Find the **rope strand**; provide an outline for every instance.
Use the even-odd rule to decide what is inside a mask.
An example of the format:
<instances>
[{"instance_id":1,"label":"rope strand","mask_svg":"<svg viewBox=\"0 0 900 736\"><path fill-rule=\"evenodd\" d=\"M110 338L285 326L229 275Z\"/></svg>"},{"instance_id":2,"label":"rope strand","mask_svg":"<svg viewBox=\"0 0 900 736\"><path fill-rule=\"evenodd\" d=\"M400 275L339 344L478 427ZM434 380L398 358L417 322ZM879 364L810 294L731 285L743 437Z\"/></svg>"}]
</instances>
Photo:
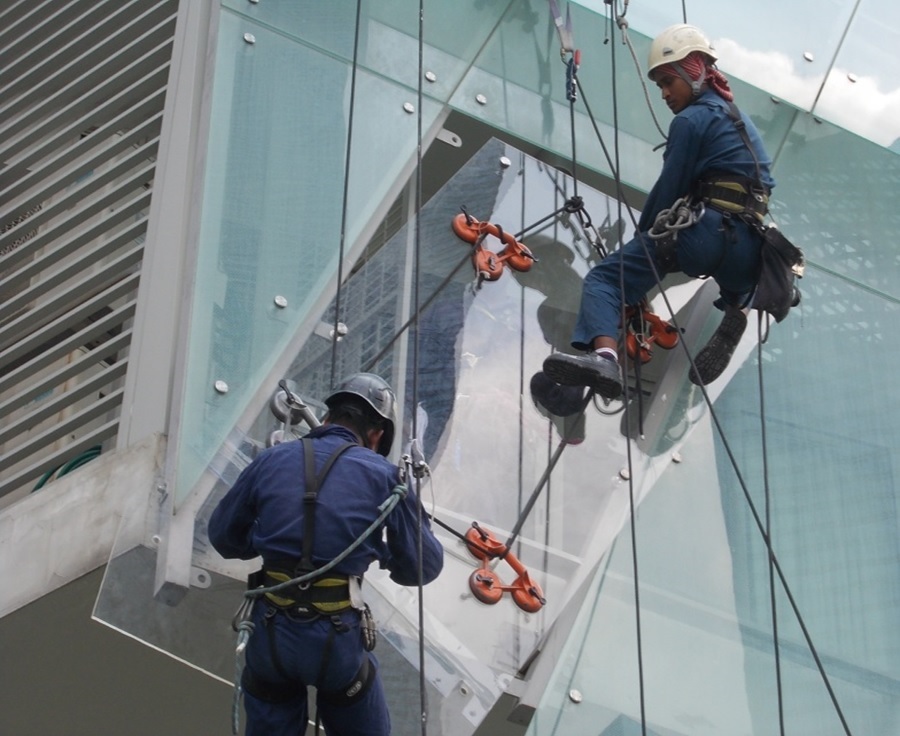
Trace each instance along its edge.
<instances>
[{"instance_id":1,"label":"rope strand","mask_svg":"<svg viewBox=\"0 0 900 736\"><path fill-rule=\"evenodd\" d=\"M765 498L765 528L771 540L771 508L767 444L763 359L763 351L762 328L763 316L761 312L757 319L758 335L757 349L758 367L758 378L760 402L760 417L763 475ZM769 576L769 593L770 597L773 632L773 641L779 726L779 733L784 736L785 732L784 719L784 711L780 649L775 591L775 577L771 546L767 550L767 556Z\"/></svg>"},{"instance_id":2,"label":"rope strand","mask_svg":"<svg viewBox=\"0 0 900 736\"><path fill-rule=\"evenodd\" d=\"M345 251L349 190L351 152L354 116L356 83L358 64L359 41L361 20L361 0L357 0L354 34L354 38L347 134L345 157L341 220L334 319L333 328L330 386L335 386L337 382L336 371L338 363L337 356L337 349L341 309L341 302L343 279L343 266Z\"/></svg>"}]
</instances>

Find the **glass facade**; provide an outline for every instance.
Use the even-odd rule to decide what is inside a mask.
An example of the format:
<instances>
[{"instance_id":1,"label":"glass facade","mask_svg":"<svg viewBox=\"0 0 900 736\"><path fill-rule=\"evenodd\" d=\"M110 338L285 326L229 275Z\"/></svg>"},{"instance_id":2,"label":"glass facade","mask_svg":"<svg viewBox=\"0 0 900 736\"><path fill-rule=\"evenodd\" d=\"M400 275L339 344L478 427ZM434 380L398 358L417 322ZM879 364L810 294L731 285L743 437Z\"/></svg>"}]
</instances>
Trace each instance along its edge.
<instances>
[{"instance_id":1,"label":"glass facade","mask_svg":"<svg viewBox=\"0 0 900 736\"><path fill-rule=\"evenodd\" d=\"M647 191L660 168L659 141L630 53L603 15L609 8L570 3L577 43L582 43L581 92L571 119L556 36L544 2L425 2L422 98L418 97L418 1L363 3L345 2L224 2L221 7L184 389L172 454L177 505L196 514L191 590L176 604L152 601L154 556L140 544L141 523L127 523L98 602L98 617L226 680L233 674L233 638L228 625L249 566L223 562L207 546L205 519L230 482L279 426L268 405L283 377L315 408L341 375L361 370L379 372L393 384L405 410L398 452L417 439L432 471L420 489L427 509L454 531L438 530L448 558L440 580L425 589L425 618L418 621L416 591L399 588L373 569L365 589L384 636L379 647L397 733L418 733L418 641L425 641L430 732L472 734L515 676L526 671L562 612L584 584L590 590L561 651L540 652L557 663L529 727L530 734L603 733L730 734L796 733L892 733L900 730L900 585L895 445L900 434L888 329L898 308L900 164L886 141L839 122L836 68L854 66L867 80L889 63L859 41L880 20L880 34L896 33L898 11L886 2L834 2L833 12L766 2L750 19L692 2L691 15L706 18L741 107L753 116L775 161L774 219L808 257L802 305L765 336L750 328L729 371L704 394L688 382L684 350L661 351L630 380L630 406L590 401L582 415L553 416L531 394L531 380L551 350L567 350L583 277L597 257L577 217L556 213L576 191L608 248L633 232L631 204L614 198L613 168L630 192ZM478 565L459 538L475 521L509 544L543 590L546 606L526 614L506 594L493 606L479 602L468 585ZM490 281L477 278L470 245L450 228L463 207L473 217L519 233L536 260ZM688 349L694 352L717 324L709 283L676 281L667 292ZM728 66L742 48L796 59L804 89L786 95ZM629 38L642 65L653 33L682 19L661 3L633 4ZM498 134L459 159L438 131L448 120ZM415 212L418 173L434 194ZM415 171L420 130L428 148L421 171ZM651 89L652 107L664 127L669 116ZM505 584L516 576L502 561L493 570ZM804 40L817 43L813 61L803 61ZM762 530L768 530L777 564L772 569ZM597 186L572 180L572 168ZM661 298L653 310L668 318Z\"/></svg>"}]
</instances>

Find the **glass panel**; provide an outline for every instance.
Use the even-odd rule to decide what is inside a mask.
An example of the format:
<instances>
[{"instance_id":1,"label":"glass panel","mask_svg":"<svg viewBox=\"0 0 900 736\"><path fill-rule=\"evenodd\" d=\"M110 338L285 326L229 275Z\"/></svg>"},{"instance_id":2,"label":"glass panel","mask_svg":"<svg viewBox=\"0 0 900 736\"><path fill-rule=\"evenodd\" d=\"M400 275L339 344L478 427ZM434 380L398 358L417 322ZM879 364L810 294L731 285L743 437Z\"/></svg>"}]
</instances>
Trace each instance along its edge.
<instances>
[{"instance_id":1,"label":"glass panel","mask_svg":"<svg viewBox=\"0 0 900 736\"><path fill-rule=\"evenodd\" d=\"M431 72L426 78L424 94L446 101L507 9L518 4L512 1L486 3L475 0L460 0L450 3L440 0L427 0L424 4L424 35L423 64L425 70ZM418 72L419 0L379 0L362 2L360 6L361 28L357 60L360 67L383 76L412 90L418 89ZM245 0L223 0L223 5L257 23L347 61L352 61L357 2L350 0L329 3L325 13L319 0L249 3Z\"/></svg>"},{"instance_id":2,"label":"glass panel","mask_svg":"<svg viewBox=\"0 0 900 736\"><path fill-rule=\"evenodd\" d=\"M598 172L611 177L613 168L607 157L618 159L621 181L643 193L649 190L657 178L662 162L661 146L672 116L655 87L644 77L650 39L632 30L628 36L641 69L639 76L629 49L620 43L602 43L609 35L602 16L569 3L576 45L581 45L581 64L578 75L579 91L574 107L574 132L567 92L566 64L561 63L557 34L537 31L545 27L546 2L532 0L527 13L524 6L507 15L449 102L457 109L558 156L570 171L574 151L580 178ZM776 104L767 93L734 79L732 85L738 105L756 120L769 152L777 152L796 112L788 105ZM639 204L639 194L633 194L633 204ZM610 187L605 179L595 186ZM648 109L648 94L655 119ZM523 26L529 37L523 41Z\"/></svg>"},{"instance_id":3,"label":"glass panel","mask_svg":"<svg viewBox=\"0 0 900 736\"><path fill-rule=\"evenodd\" d=\"M809 261L895 299L900 297L900 288L896 274L900 261L896 251L883 245L894 240L899 227L895 203L900 195L900 159L874 144L851 135L827 123L819 123L804 115L795 123L777 160L774 172L777 182L773 214L783 231L803 249ZM860 324L872 324L868 316L852 305L826 301L820 305L821 313L815 314L804 307L803 312L811 318L839 319ZM801 287L822 288L814 275Z\"/></svg>"},{"instance_id":4,"label":"glass panel","mask_svg":"<svg viewBox=\"0 0 900 736\"><path fill-rule=\"evenodd\" d=\"M895 443L900 427L898 414L882 410L900 400L899 390L874 363L861 364L848 374L834 355L863 355L875 339L886 365L899 350L871 326L895 321L900 306L838 276L816 271L803 308L822 318L800 320L797 315L772 330L763 350L768 478L773 548L851 733L886 733L896 731L900 700L900 586ZM757 350L753 349L713 405L725 439L714 430L707 411L687 410L683 421L695 424L679 451L680 464L669 465L641 506L636 526L646 733L654 734L778 734L778 698L766 548L726 451L732 452L760 519L766 519ZM627 530L619 537L560 662L555 678L531 726L529 734L640 734L641 710L631 539ZM785 733L841 733L845 732L781 583L775 580ZM865 323L825 317L828 304L841 304L868 316Z\"/></svg>"},{"instance_id":5,"label":"glass panel","mask_svg":"<svg viewBox=\"0 0 900 736\"><path fill-rule=\"evenodd\" d=\"M835 123L857 134L900 153L900 86L895 72L900 66L900 7L890 0L862 0L849 27L815 109L816 115Z\"/></svg>"},{"instance_id":6,"label":"glass panel","mask_svg":"<svg viewBox=\"0 0 900 736\"><path fill-rule=\"evenodd\" d=\"M811 109L840 44L844 32L853 13L854 4L837 0L805 0L785 4L777 0L761 0L750 7L736 4L725 7L715 0L692 0L687 9L687 22L700 26L720 55L720 64L723 71L806 110ZM629 5L627 17L632 26L651 38L670 25L683 22L682 6L656 0L652 2L636 2Z\"/></svg>"},{"instance_id":7,"label":"glass panel","mask_svg":"<svg viewBox=\"0 0 900 736\"><path fill-rule=\"evenodd\" d=\"M892 0L876 0L784 3L777 0L756 1L751 10L738 4L726 6L714 0L698 0L687 5L687 22L699 25L711 40L720 57L719 66L733 82L739 80L883 146L896 148L900 134L900 111L894 70L900 66L900 11ZM646 51L638 39L654 36L671 24L683 22L682 6L656 1L628 4L625 15L641 64L646 65ZM604 0L578 0L578 4L602 15L610 11ZM576 37L598 39L598 30L587 36L585 25L575 25ZM599 46L581 41L583 50L599 51ZM744 92L738 95L738 104L745 106ZM584 63L591 69L590 56Z\"/></svg>"},{"instance_id":8,"label":"glass panel","mask_svg":"<svg viewBox=\"0 0 900 736\"><path fill-rule=\"evenodd\" d=\"M432 472L423 489L426 506L454 530L438 529L448 555L441 581L426 589L424 626L430 728L436 733L470 733L555 622L577 587L594 574L595 599L586 605L533 727L535 733L631 732L640 718L629 522L629 489L642 503L637 532L649 725L658 733L767 732L776 716L766 555L699 392L687 384L683 351L657 355L642 375L642 420L593 402L582 418L549 416L530 396L530 379L551 349L566 350L583 276L595 257L575 221L552 220L525 240L539 261L528 271L505 270L497 281L476 282L470 247L449 226L464 204L471 215L515 232L557 209L572 192L571 180L493 140L404 226L409 190L365 252L359 247L411 168L416 149L416 116L402 112L414 81L395 84L399 57L380 59L381 42L369 46L356 93L363 123L354 129L347 203L349 264L336 295L348 112L352 23L298 28L289 3L238 4L223 11L183 418L178 493L187 493L204 470L214 486L193 530L192 587L181 600L154 601L156 505L125 521L97 606L96 617L222 678L232 679L234 642L229 624L250 566L224 562L209 549L204 525L215 502L279 425L268 408L271 375L284 376L317 408L337 376L364 368L391 379L406 409L400 443L420 440ZM891 439L899 435L884 367L890 365L898 260L882 247L898 229L888 202L896 201L896 157L735 82L739 103L756 117L777 160L776 217L810 259L802 308L765 343L772 476L779 481L772 515L776 549L851 724L888 734L896 722L898 683L897 517ZM434 87L432 94L567 161L572 145L563 73L543 2L511 8L460 87ZM417 600L373 569L366 590L384 635L379 651L396 722L418 727ZM475 521L509 544L543 590L547 605L534 615L521 611L505 592L493 607L475 600L468 583L479 565L457 536ZM758 396L754 392L756 360L750 335L724 378L711 389L757 504L761 504ZM836 732L834 714L782 592L776 596L789 714L797 732ZM624 50L616 84L621 94L623 175L627 183L648 187L658 171L657 132L638 107L645 104ZM711 331L708 290L692 283L669 289L679 314L694 320L690 348ZM632 230L616 202L580 184L588 212L612 241ZM586 53L584 87L605 135L613 121L607 75L587 72L606 63ZM588 116L578 108L579 172L608 171ZM388 4L373 4L365 38L394 37ZM461 73L469 41L434 40L447 57L448 80ZM875 344L880 359L846 369L842 356L869 354ZM426 129L439 119L439 103L429 99L422 113ZM295 77L297 68L311 71L288 92L273 80ZM575 6L578 30L601 21ZM503 561L494 569L505 584L515 575ZM335 345L330 331L337 321L348 331ZM300 146L297 131L315 136L315 146ZM648 42L632 33L641 59Z\"/></svg>"},{"instance_id":9,"label":"glass panel","mask_svg":"<svg viewBox=\"0 0 900 736\"><path fill-rule=\"evenodd\" d=\"M175 490L178 503L186 497L289 342L336 271L340 247L351 74L350 65L224 10L221 19L216 80L212 108L208 164L191 319L191 336L186 371ZM348 251L413 159L417 143L417 118L402 109L409 96L389 81L361 70L357 74L355 104L364 113L353 130L345 242ZM423 127L430 127L441 109L426 100L422 112ZM286 91L282 80L297 78L297 69L303 69L302 81Z\"/></svg>"},{"instance_id":10,"label":"glass panel","mask_svg":"<svg viewBox=\"0 0 900 736\"><path fill-rule=\"evenodd\" d=\"M448 556L440 582L426 588L423 633L427 655L426 678L431 696L430 721L453 724L446 733L470 733L538 645L575 590L596 565L628 516L628 495L621 471L628 466L619 404L591 403L583 416L552 416L530 396L530 380L552 348L567 350L583 275L597 256L575 219L552 217L570 193L572 181L497 141L491 141L425 205L417 221L404 226L380 248L374 243L351 270L334 301L311 320L317 325L285 374L312 406L320 406L336 376L362 370L378 371L394 384L405 410L398 451L417 435L431 469L422 497L443 525L437 530ZM239 472L280 426L266 403L246 432L234 430L209 469L220 478L198 515L193 543L192 588L181 601L143 605L152 592L155 569L151 543L137 535L124 535L110 566L96 616L226 680L234 669L225 640L231 614L241 599L239 580L254 566L223 561L209 549L205 528L208 514ZM379 657L393 663L388 684L398 708L411 707L411 693L418 693L418 623L415 591L394 586L382 571L370 570L366 587L384 637ZM530 614L518 607L511 591L490 607L475 598L469 582L480 566L461 539L474 522L495 534L540 586L547 604ZM472 260L473 246L455 235L451 225L463 204L473 217L514 231L544 220L524 241L537 259L502 269L500 278L478 282ZM578 191L593 222L615 242L615 234L627 231L613 201L583 186ZM632 469L667 462L675 439L632 457ZM492 566L499 582L510 587L522 570L507 559ZM336 320L346 326L346 334L334 345L329 330ZM636 491L638 499L653 485L654 470ZM503 242L482 244L497 254ZM204 627L204 636L192 636L194 627ZM526 604L538 600L522 589ZM653 388L651 371L644 388Z\"/></svg>"}]
</instances>

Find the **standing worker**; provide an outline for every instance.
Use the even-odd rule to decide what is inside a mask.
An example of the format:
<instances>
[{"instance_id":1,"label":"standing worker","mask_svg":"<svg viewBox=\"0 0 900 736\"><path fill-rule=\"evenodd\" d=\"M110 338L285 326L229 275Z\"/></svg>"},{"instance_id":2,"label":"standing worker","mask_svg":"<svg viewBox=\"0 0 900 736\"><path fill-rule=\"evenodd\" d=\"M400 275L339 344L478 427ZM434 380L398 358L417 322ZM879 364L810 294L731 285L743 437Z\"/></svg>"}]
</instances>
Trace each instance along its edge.
<instances>
[{"instance_id":1,"label":"standing worker","mask_svg":"<svg viewBox=\"0 0 900 736\"><path fill-rule=\"evenodd\" d=\"M717 56L704 35L694 26L680 24L668 28L652 41L647 75L661 90L663 99L675 115L669 129L662 172L650 193L638 224L639 235L596 265L586 276L572 344L586 355L553 354L544 361L544 372L557 383L570 386L588 386L607 399L618 398L623 387L617 352L622 305L637 305L665 274L681 271L692 277L712 276L720 287L719 307L725 310L723 320L706 346L696 356L689 380L697 384L709 384L725 370L746 326L746 316L758 278L763 237L760 229L774 183L769 171L771 162L752 121L735 107L728 81L715 66ZM666 231L665 218L682 197L696 220L684 229Z\"/></svg>"},{"instance_id":2,"label":"standing worker","mask_svg":"<svg viewBox=\"0 0 900 736\"><path fill-rule=\"evenodd\" d=\"M411 489L388 516L384 524L323 575L265 595L253 609L254 632L248 641L243 679L248 736L302 736L308 724L307 686L317 687L317 713L327 734L385 736L390 733L390 719L376 658L370 652L374 644L374 625L359 592L362 576L374 560L389 570L392 581L407 586L434 581L443 567L443 552ZM209 541L224 558L263 559L263 584L269 588L311 572L340 557L380 515L379 506L388 499L400 482L398 467L387 461L396 428L396 398L389 384L375 374L359 373L346 378L325 401L328 410L323 423L301 440L282 443L265 450L248 465L212 513L209 524Z\"/></svg>"}]
</instances>

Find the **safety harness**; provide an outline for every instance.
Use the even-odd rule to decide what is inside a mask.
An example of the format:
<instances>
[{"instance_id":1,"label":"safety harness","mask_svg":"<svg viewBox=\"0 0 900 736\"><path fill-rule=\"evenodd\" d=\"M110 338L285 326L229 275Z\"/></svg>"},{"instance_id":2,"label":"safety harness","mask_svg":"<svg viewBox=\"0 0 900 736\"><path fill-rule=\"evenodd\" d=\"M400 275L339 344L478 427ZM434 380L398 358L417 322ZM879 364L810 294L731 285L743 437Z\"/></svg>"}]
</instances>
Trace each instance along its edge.
<instances>
[{"instance_id":1,"label":"safety harness","mask_svg":"<svg viewBox=\"0 0 900 736\"><path fill-rule=\"evenodd\" d=\"M747 132L746 126L736 105L728 100L728 114L743 142L753 159L756 172L756 178L747 177L730 173L710 172L698 182L693 193L696 199L724 213L738 216L752 224L760 225L768 212L769 190L763 183L760 164Z\"/></svg>"},{"instance_id":2,"label":"safety harness","mask_svg":"<svg viewBox=\"0 0 900 736\"><path fill-rule=\"evenodd\" d=\"M305 491L303 499L304 517L304 533L300 560L265 560L260 583L267 587L276 586L312 572L316 569L312 559L316 521L316 506L320 487L336 461L341 455L357 443L347 442L341 445L331 454L317 475L315 471L315 456L311 439L305 438L300 441L301 452L304 458L305 480ZM350 592L351 578L347 576L331 575L293 584L276 592L265 593L265 597L274 606L301 618L316 618L320 615L336 614L352 608L352 601ZM354 579L354 584L358 588L358 579Z\"/></svg>"},{"instance_id":3,"label":"safety harness","mask_svg":"<svg viewBox=\"0 0 900 736\"><path fill-rule=\"evenodd\" d=\"M765 235L764 219L768 212L769 190L762 182L761 166L738 108L733 102L728 101L728 114L753 160L756 172L755 178L728 172L707 172L704 177L695 183L689 196L678 199L670 208L660 211L648 234L650 238L656 241L656 261L661 275L681 270L677 257L676 242L679 231L693 225L702 218L707 206L724 214L723 227L733 235L731 218L736 217ZM718 265L711 273L718 271Z\"/></svg>"},{"instance_id":4,"label":"safety harness","mask_svg":"<svg viewBox=\"0 0 900 736\"><path fill-rule=\"evenodd\" d=\"M269 606L263 619L269 644L269 654L274 667L286 683L274 683L255 677L249 669L242 669L240 680L242 690L266 702L284 702L297 696L297 688L282 664L275 639L275 630L271 623L276 615L283 612L295 621L311 622L328 615L332 624L327 637L316 681L312 683L319 691L319 697L333 705L350 705L362 697L374 681L375 671L368 656L364 656L359 669L349 683L337 691L321 691L321 685L328 668L335 634L348 632L350 628L339 614L352 609L361 610L361 628L364 650L371 651L375 645L375 627L369 608L361 599L359 577L338 575L318 576L312 558L315 529L316 504L322 483L338 458L357 443L349 442L342 444L331 454L317 475L315 471L315 457L312 440L304 438L300 443L305 475L303 548L300 560L266 560L263 568L248 577L248 590L262 589Z\"/></svg>"}]
</instances>

